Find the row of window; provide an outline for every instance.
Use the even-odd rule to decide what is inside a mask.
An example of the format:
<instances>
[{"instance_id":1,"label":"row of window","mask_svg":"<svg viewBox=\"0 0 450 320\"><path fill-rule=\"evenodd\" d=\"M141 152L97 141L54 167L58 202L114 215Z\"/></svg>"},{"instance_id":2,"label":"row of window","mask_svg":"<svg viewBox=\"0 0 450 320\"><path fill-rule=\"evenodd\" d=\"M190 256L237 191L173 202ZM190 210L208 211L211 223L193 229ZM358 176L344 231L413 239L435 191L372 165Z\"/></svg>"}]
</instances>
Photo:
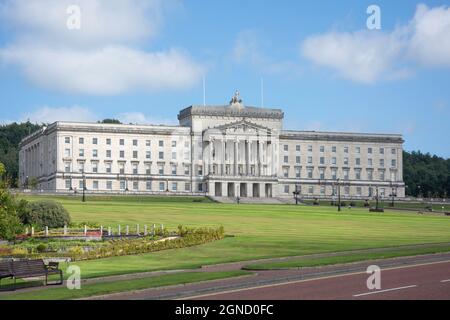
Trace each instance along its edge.
<instances>
[{"instance_id":1,"label":"row of window","mask_svg":"<svg viewBox=\"0 0 450 320\"><path fill-rule=\"evenodd\" d=\"M354 173L354 180L362 180L362 169L353 169ZM326 180L326 169L319 167L318 174L319 172L318 179L322 180ZM371 181L375 179L374 174L374 170L369 169L365 171L367 180ZM378 180L382 181L386 181L386 174L385 170L378 170ZM342 178L345 180L350 180L350 169L343 169L342 172L343 173ZM314 168L307 168L306 171L308 179L314 179ZM338 174L338 170L333 168L331 171L331 179L336 181L339 177ZM290 178L290 167L283 167L283 178ZM295 178L303 178L301 173L302 167L295 167ZM395 170L391 174L391 180L395 180Z\"/></svg>"},{"instance_id":2,"label":"row of window","mask_svg":"<svg viewBox=\"0 0 450 320\"><path fill-rule=\"evenodd\" d=\"M368 146L367 150L367 154L374 154L374 148ZM380 155L384 155L385 153L385 149L387 148L379 148L378 151ZM307 152L313 152L314 148L312 144L307 147ZM320 146L319 149L320 153L325 153L326 149L326 147L324 146ZM398 154L397 153L397 149L395 148L391 148L390 151L392 155ZM337 153L337 149L336 145L331 147L331 152L333 153ZM289 150L289 145L285 144L283 147L283 151L288 152ZM349 153L349 148L350 147L346 146L342 148L344 153ZM358 146L359 147L355 147L355 153L360 154L362 149ZM301 145L296 145L296 152L301 152Z\"/></svg>"},{"instance_id":3,"label":"row of window","mask_svg":"<svg viewBox=\"0 0 450 320\"><path fill-rule=\"evenodd\" d=\"M118 185L118 189L122 191L145 191L149 192L154 191L164 192L169 191L176 192L184 190L186 192L191 192L191 183L184 183L184 189L180 189L180 183L176 182L171 182L168 186L167 182L160 182L148 181L141 183L138 181L132 181L120 180ZM78 181L78 187L72 185L73 181L69 179L65 179L65 189L71 190L76 189L80 191L84 189L93 191L104 190L112 191L114 188L114 184L112 180L104 181L100 181L96 180L90 181L85 187L85 182L82 180ZM204 189L203 184L199 183L196 188L198 192L203 192ZM157 189L155 189L155 184L157 185Z\"/></svg>"},{"instance_id":4,"label":"row of window","mask_svg":"<svg viewBox=\"0 0 450 320\"><path fill-rule=\"evenodd\" d=\"M323 196L337 196L338 192L337 187L315 186L309 186L305 188L300 188L297 186L288 185L284 185L283 190L284 194L290 194L295 191L299 191L300 194L309 195L313 196L319 194ZM376 196L376 192L375 188L369 187L366 193L363 193L363 187L354 187L355 195L361 197L363 196L372 197ZM383 198L387 196L386 188L378 188L379 197ZM351 191L349 186L345 186L342 191L344 196L350 196L350 191Z\"/></svg>"},{"instance_id":5,"label":"row of window","mask_svg":"<svg viewBox=\"0 0 450 320\"><path fill-rule=\"evenodd\" d=\"M64 158L71 158L71 149L66 148L64 152ZM85 158L86 154L84 149L79 149L78 154L79 158ZM145 151L145 159L150 160L152 159L152 151ZM124 150L119 150L119 159L126 159L126 154ZM97 149L93 149L92 152L92 158L99 158L99 153ZM165 160L165 152L158 152L158 160ZM132 159L139 159L139 152L135 150L136 151L132 151ZM112 151L107 149L105 155L107 159L112 159ZM177 160L178 156L178 152L172 152L171 157L172 160ZM190 160L190 155L189 151L184 153L184 160Z\"/></svg>"},{"instance_id":6,"label":"row of window","mask_svg":"<svg viewBox=\"0 0 450 320\"><path fill-rule=\"evenodd\" d=\"M338 161L337 162L337 157L332 157L329 162L328 164L327 160L325 157L320 157L319 160L319 164L322 165L337 165ZM368 160L367 158L367 166L372 168L373 164L373 159L369 158ZM343 159L343 165L348 167L349 163L349 158L347 157ZM385 167L385 159L379 159L379 167ZM361 166L361 158L356 158L355 161L355 166ZM391 163L391 167L397 167L397 161L396 159L392 159L390 165ZM314 157L310 156L306 159L308 164L313 164L313 158ZM295 161L296 164L301 164L301 156L296 156ZM288 164L289 162L289 156L284 156L283 160L284 164Z\"/></svg>"},{"instance_id":7,"label":"row of window","mask_svg":"<svg viewBox=\"0 0 450 320\"><path fill-rule=\"evenodd\" d=\"M86 140L84 137L79 137L78 140L78 144L83 145L85 144ZM69 137L64 137L65 144L70 144L73 138ZM93 145L98 145L99 143L99 139L95 137L91 140ZM137 147L139 144L139 140L137 139L133 139L132 141L132 145ZM163 140L159 140L158 142L158 146L160 147L164 147L165 145L165 141ZM112 139L110 138L106 138L105 141L106 145L112 145ZM152 144L152 140L145 140L145 145L150 148ZM125 146L125 139L121 138L123 139L119 139L119 145L121 146ZM171 145L173 148L177 147L177 141L171 141ZM190 144L188 140L185 143L185 148L189 148Z\"/></svg>"}]
</instances>

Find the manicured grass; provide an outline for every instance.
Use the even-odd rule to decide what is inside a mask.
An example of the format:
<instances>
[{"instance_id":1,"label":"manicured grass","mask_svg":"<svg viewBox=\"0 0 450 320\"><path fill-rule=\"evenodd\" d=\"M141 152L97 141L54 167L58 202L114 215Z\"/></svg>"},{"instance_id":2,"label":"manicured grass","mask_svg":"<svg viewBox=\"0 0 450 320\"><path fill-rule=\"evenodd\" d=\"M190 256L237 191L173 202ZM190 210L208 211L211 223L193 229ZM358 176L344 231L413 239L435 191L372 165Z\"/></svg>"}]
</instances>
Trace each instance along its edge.
<instances>
[{"instance_id":1,"label":"manicured grass","mask_svg":"<svg viewBox=\"0 0 450 320\"><path fill-rule=\"evenodd\" d=\"M69 211L74 222L92 221L101 223L106 227L115 227L119 224L125 225L163 223L166 228L175 229L180 224L189 227L217 227L223 225L227 234L233 236L220 241L196 247L179 249L134 256L117 257L93 261L78 262L84 278L159 270L194 268L211 264L277 257L281 257L372 248L389 247L416 244L450 242L450 217L440 216L423 216L411 213L400 213L387 210L385 214L371 214L364 208L345 209L339 214L336 208L328 207L277 205L248 205L220 204L188 198L153 197L96 197L88 196L86 203L82 203L79 197L49 197L62 203ZM25 197L30 200L43 198L37 197Z\"/></svg>"},{"instance_id":2,"label":"manicured grass","mask_svg":"<svg viewBox=\"0 0 450 320\"><path fill-rule=\"evenodd\" d=\"M130 280L82 285L81 290L70 290L65 287L53 288L48 288L38 291L12 293L7 295L0 296L0 300L60 300L77 299L101 295L139 290L151 288L170 286L229 278L250 275L253 273L242 271L231 271L229 272L218 272L210 273L202 272L180 273L161 276Z\"/></svg>"},{"instance_id":3,"label":"manicured grass","mask_svg":"<svg viewBox=\"0 0 450 320\"><path fill-rule=\"evenodd\" d=\"M450 252L450 245L436 246L431 245L430 247L387 250L384 252L360 253L343 254L341 255L326 257L304 258L287 261L273 263L259 264L253 264L245 267L246 270L272 270L287 269L322 266L358 262L372 260L388 259L398 257L403 257Z\"/></svg>"}]
</instances>

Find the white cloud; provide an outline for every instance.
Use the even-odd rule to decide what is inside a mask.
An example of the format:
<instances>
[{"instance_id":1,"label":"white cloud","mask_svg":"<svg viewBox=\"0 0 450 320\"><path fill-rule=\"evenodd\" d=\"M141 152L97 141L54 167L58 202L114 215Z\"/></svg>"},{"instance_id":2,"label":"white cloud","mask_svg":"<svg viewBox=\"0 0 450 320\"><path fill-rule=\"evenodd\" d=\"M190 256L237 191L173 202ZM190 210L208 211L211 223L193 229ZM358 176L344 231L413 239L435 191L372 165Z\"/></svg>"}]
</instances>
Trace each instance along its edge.
<instances>
[{"instance_id":1,"label":"white cloud","mask_svg":"<svg viewBox=\"0 0 450 320\"><path fill-rule=\"evenodd\" d=\"M411 23L411 26L413 34L410 43L410 55L423 65L428 66L450 66L450 8L442 6L443 7L429 8L423 4L418 6L415 16Z\"/></svg>"},{"instance_id":2,"label":"white cloud","mask_svg":"<svg viewBox=\"0 0 450 320\"><path fill-rule=\"evenodd\" d=\"M79 106L65 107L52 107L44 106L33 112L22 117L21 121L28 121L35 123L52 123L58 121L88 122L94 122L98 121L98 117L91 111L87 108Z\"/></svg>"},{"instance_id":3,"label":"white cloud","mask_svg":"<svg viewBox=\"0 0 450 320\"><path fill-rule=\"evenodd\" d=\"M148 117L144 114L140 112L128 112L126 113L122 113L117 116L117 117L122 123L126 124L130 124L155 125L160 125L158 124L167 125L174 125L176 124L173 120Z\"/></svg>"},{"instance_id":4,"label":"white cloud","mask_svg":"<svg viewBox=\"0 0 450 320\"><path fill-rule=\"evenodd\" d=\"M329 67L337 71L339 75L345 78L359 82L368 83L372 83L382 78L389 78L396 77L402 74L405 70L397 69L395 65L406 45L398 33L386 34L380 32L368 31L361 31L352 33L339 33L333 32L322 35L314 36L307 38L302 45L302 52L305 57L320 65Z\"/></svg>"},{"instance_id":5,"label":"white cloud","mask_svg":"<svg viewBox=\"0 0 450 320\"><path fill-rule=\"evenodd\" d=\"M181 50L173 49L158 52L139 49L139 44L157 34L164 6L177 0L164 1L160 0L65 0L61 1L43 0L6 1L0 8L0 16L7 17L6 20L17 34L16 40L0 50L0 62L17 66L27 79L37 86L70 93L98 95L114 95L139 90L161 90L184 89L196 84L204 72L204 68ZM69 4L75 4L81 6L81 30L68 30L66 26L67 13L66 9Z\"/></svg>"},{"instance_id":6,"label":"white cloud","mask_svg":"<svg viewBox=\"0 0 450 320\"><path fill-rule=\"evenodd\" d=\"M425 66L439 66L446 67L450 66L450 9L446 7L439 7L430 9L424 5L418 5L414 18L406 25L398 27L391 32L363 30L354 32L332 32L311 36L304 40L301 46L301 55L320 66L324 66L336 71L338 76L358 82L365 83L373 83L380 80L406 78L411 75L418 64Z\"/></svg>"},{"instance_id":7,"label":"white cloud","mask_svg":"<svg viewBox=\"0 0 450 320\"><path fill-rule=\"evenodd\" d=\"M17 65L21 68L28 79L39 86L62 91L98 95L112 95L137 90L179 89L188 87L199 79L203 72L202 67L192 63L183 53L173 50L168 52L150 53L119 46L80 51L31 46L33 47L14 46L0 51L0 56L3 61Z\"/></svg>"}]
</instances>

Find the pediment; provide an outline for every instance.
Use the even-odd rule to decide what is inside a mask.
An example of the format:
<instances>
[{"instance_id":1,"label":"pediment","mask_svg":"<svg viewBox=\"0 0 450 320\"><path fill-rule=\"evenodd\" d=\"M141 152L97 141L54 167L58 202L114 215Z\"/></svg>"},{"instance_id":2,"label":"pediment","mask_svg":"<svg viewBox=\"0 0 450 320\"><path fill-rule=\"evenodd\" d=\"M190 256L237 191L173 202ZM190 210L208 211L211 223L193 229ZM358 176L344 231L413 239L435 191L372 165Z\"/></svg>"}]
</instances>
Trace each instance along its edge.
<instances>
[{"instance_id":1,"label":"pediment","mask_svg":"<svg viewBox=\"0 0 450 320\"><path fill-rule=\"evenodd\" d=\"M271 129L251 122L243 120L244 121L240 121L232 123L231 123L216 127L212 130L217 130L222 132L223 133L234 134L232 133L253 134L269 134L271 133Z\"/></svg>"}]
</instances>

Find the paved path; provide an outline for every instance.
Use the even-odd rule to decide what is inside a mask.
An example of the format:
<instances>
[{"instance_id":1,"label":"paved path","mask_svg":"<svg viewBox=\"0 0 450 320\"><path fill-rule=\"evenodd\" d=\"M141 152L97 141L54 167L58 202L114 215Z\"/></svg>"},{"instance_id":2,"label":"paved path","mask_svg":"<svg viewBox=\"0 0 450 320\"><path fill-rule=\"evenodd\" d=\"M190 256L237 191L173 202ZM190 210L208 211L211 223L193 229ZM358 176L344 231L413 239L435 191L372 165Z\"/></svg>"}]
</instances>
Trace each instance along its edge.
<instances>
[{"instance_id":1,"label":"paved path","mask_svg":"<svg viewBox=\"0 0 450 320\"><path fill-rule=\"evenodd\" d=\"M304 268L300 270L259 271L254 276L248 277L234 278L191 284L180 286L149 289L125 293L121 293L88 298L92 300L117 300L174 299L207 295L212 295L223 292L246 289L255 287L276 285L284 283L349 274L350 273L361 273L367 279L366 271L368 266L376 264L383 269L423 264L434 263L450 262L450 253L445 254L429 255L422 256L371 261L333 266ZM332 287L327 289L331 291L336 289ZM365 279L363 283L365 285Z\"/></svg>"}]
</instances>

